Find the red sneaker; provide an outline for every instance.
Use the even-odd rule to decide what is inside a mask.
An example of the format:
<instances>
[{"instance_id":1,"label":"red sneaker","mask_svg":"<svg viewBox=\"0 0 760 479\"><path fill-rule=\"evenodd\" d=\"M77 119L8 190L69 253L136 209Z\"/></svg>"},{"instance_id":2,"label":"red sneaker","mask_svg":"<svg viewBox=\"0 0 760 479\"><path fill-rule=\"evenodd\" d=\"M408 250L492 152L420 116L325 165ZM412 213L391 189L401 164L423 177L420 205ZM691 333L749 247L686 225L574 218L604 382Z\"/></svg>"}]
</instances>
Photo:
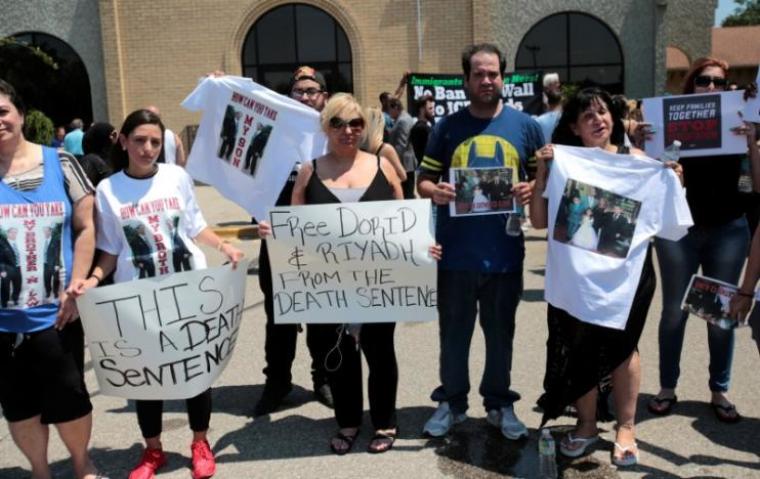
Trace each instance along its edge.
<instances>
[{"instance_id":1,"label":"red sneaker","mask_svg":"<svg viewBox=\"0 0 760 479\"><path fill-rule=\"evenodd\" d=\"M198 440L191 443L192 459L192 475L193 479L204 479L212 477L216 471L216 465L213 453L211 450L207 440Z\"/></svg>"},{"instance_id":2,"label":"red sneaker","mask_svg":"<svg viewBox=\"0 0 760 479\"><path fill-rule=\"evenodd\" d=\"M143 453L141 460L137 467L132 470L129 476L129 479L150 479L154 478L155 472L166 463L166 457L161 449L150 448L146 448Z\"/></svg>"}]
</instances>

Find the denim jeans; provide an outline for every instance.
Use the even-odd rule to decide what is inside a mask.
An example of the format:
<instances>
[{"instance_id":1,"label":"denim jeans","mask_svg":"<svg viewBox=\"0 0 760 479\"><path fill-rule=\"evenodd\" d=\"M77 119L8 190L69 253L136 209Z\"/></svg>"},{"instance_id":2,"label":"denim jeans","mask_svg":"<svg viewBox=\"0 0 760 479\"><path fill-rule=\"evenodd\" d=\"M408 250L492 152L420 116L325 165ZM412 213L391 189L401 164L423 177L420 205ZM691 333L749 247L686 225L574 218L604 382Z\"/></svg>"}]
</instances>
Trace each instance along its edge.
<instances>
[{"instance_id":1,"label":"denim jeans","mask_svg":"<svg viewBox=\"0 0 760 479\"><path fill-rule=\"evenodd\" d=\"M486 273L462 271L438 271L438 302L440 334L440 375L441 385L432 392L431 399L438 402L447 401L455 414L464 413L468 407L467 396L470 389L468 364L470 345L478 312L486 343L486 354L485 367L479 390L486 410L498 409L510 405L519 399L519 394L510 390L510 378L512 359L512 349L515 326L515 314L522 290L522 271L510 273Z\"/></svg>"},{"instance_id":2,"label":"denim jeans","mask_svg":"<svg viewBox=\"0 0 760 479\"><path fill-rule=\"evenodd\" d=\"M680 373L680 358L683 344L687 313L681 310L681 302L691 277L701 265L703 275L733 284L737 283L746 258L749 242L749 232L746 219L742 217L725 224L714 227L692 227L684 238L676 242L657 238L655 243L662 282L663 309L659 329L660 383L662 388L675 389ZM709 370L709 389L715 392L726 392L729 386L734 344L734 330L726 330L706 322L710 357Z\"/></svg>"}]
</instances>

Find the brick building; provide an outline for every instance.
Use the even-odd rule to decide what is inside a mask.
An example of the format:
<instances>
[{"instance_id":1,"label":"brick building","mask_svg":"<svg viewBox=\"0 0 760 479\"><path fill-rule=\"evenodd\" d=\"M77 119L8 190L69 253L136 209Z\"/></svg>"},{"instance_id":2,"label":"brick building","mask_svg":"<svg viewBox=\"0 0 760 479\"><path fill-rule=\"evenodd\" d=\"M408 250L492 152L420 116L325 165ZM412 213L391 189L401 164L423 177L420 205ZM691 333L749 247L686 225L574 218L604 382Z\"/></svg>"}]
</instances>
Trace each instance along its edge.
<instances>
[{"instance_id":1,"label":"brick building","mask_svg":"<svg viewBox=\"0 0 760 479\"><path fill-rule=\"evenodd\" d=\"M335 88L353 91L362 103L375 104L378 92L395 89L403 71L459 73L461 49L469 43L487 41L499 44L507 53L508 69L558 71L564 81L580 82L592 80L635 98L664 92L666 81L666 45L677 45L690 59L709 53L716 0L531 0L302 0L298 3L273 0L0 0L4 20L0 25L0 38L33 32L54 37L70 46L80 57L88 76L93 119L107 119L117 125L130 110L149 104L158 104L168 125L178 132L198 121L198 115L184 110L178 105L205 72L220 69L232 74L245 74L277 89L298 64L313 64L325 73Z\"/></svg>"}]
</instances>

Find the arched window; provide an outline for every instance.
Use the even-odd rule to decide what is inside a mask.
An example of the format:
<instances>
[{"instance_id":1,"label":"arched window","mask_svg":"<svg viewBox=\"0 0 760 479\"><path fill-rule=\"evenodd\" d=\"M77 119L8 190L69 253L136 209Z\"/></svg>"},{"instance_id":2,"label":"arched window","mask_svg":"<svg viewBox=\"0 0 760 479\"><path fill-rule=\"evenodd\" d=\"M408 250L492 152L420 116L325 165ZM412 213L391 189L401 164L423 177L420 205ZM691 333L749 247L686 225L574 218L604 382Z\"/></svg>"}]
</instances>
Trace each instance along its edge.
<instances>
[{"instance_id":1,"label":"arched window","mask_svg":"<svg viewBox=\"0 0 760 479\"><path fill-rule=\"evenodd\" d=\"M291 76L299 66L308 65L320 71L325 77L331 91L335 92L339 91L352 92L353 88L351 47L344 31L334 18L319 8L303 4L287 4L275 8L262 15L254 24L246 35L242 56L243 74L266 86L282 93L287 92Z\"/></svg>"},{"instance_id":2,"label":"arched window","mask_svg":"<svg viewBox=\"0 0 760 479\"><path fill-rule=\"evenodd\" d=\"M0 77L12 84L23 98L28 108L39 110L51 118L56 126L67 125L73 118L81 118L87 125L93 121L91 93L89 78L84 64L74 49L64 41L48 34L37 32L22 32L0 40Z\"/></svg>"},{"instance_id":3,"label":"arched window","mask_svg":"<svg viewBox=\"0 0 760 479\"><path fill-rule=\"evenodd\" d=\"M545 72L558 72L562 82L585 86L597 85L604 88L611 93L623 93L624 81L624 67L621 46L616 36L606 24L590 15L574 12L563 12L545 18L532 27L521 41L516 58L516 70L541 70Z\"/></svg>"}]
</instances>

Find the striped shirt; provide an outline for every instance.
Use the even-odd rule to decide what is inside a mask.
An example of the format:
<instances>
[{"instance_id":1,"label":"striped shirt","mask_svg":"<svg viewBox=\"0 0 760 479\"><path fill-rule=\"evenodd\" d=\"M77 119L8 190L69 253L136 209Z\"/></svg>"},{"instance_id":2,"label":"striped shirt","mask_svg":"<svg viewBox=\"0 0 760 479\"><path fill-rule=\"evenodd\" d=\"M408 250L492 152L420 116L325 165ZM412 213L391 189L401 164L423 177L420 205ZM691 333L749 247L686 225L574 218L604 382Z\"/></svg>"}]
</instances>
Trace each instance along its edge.
<instances>
[{"instance_id":1,"label":"striped shirt","mask_svg":"<svg viewBox=\"0 0 760 479\"><path fill-rule=\"evenodd\" d=\"M65 189L72 203L73 204L86 195L94 193L94 188L85 173L78 161L74 156L67 152L59 151L58 154L64 176ZM37 189L43 182L44 176L43 160L40 160L39 164L32 168L17 175L10 175L6 174L2 179L3 182L12 188L19 191L29 191Z\"/></svg>"}]
</instances>

